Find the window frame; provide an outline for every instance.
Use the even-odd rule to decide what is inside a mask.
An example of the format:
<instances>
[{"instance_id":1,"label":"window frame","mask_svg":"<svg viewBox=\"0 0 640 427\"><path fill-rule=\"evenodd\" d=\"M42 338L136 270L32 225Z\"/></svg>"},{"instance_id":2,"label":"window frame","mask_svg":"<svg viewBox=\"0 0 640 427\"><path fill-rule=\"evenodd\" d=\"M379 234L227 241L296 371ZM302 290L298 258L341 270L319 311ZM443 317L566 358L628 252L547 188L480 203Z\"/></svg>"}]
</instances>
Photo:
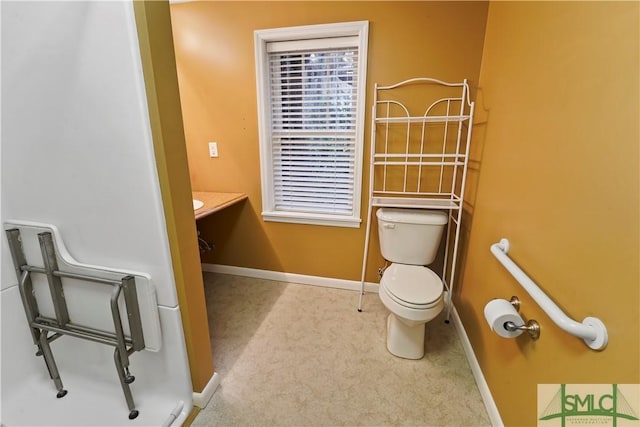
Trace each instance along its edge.
<instances>
[{"instance_id":1,"label":"window frame","mask_svg":"<svg viewBox=\"0 0 640 427\"><path fill-rule=\"evenodd\" d=\"M258 121L261 173L262 205L262 217L266 221L360 228L361 221L362 170L364 147L364 125L366 98L367 52L368 42L368 21L349 22L256 30L254 36L258 114ZM314 39L318 40L327 39L327 46L332 47L329 39L341 37L357 37L358 59L357 99L355 121L355 138L352 215L315 213L275 210L274 179L271 132L271 102L269 81L270 77L268 44L274 42L294 41Z\"/></svg>"}]
</instances>

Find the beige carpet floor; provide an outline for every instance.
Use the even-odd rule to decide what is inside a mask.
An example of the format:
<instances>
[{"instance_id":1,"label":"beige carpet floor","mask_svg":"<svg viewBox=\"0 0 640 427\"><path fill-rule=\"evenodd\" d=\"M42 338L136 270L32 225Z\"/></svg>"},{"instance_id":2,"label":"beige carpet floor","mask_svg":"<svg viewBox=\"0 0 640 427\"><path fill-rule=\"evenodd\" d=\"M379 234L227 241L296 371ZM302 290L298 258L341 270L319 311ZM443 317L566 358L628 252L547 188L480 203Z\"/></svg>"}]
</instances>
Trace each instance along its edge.
<instances>
[{"instance_id":1,"label":"beige carpet floor","mask_svg":"<svg viewBox=\"0 0 640 427\"><path fill-rule=\"evenodd\" d=\"M431 426L488 426L490 422L453 325L444 323L443 314L427 324L425 357L417 361L401 359L390 354L385 347L386 310L375 294L366 294L363 313L357 312L358 292L209 273L205 273L205 288L215 369L221 376L221 384L208 405L195 419L194 426Z\"/></svg>"}]
</instances>

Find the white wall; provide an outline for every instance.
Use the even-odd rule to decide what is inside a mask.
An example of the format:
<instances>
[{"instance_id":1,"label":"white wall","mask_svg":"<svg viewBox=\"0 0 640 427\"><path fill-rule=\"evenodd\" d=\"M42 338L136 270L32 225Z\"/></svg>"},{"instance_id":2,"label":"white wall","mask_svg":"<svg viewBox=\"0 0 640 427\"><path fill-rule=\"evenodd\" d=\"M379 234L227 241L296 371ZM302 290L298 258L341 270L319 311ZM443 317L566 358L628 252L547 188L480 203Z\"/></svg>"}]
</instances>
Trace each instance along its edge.
<instances>
[{"instance_id":1,"label":"white wall","mask_svg":"<svg viewBox=\"0 0 640 427\"><path fill-rule=\"evenodd\" d=\"M54 224L58 227L71 254L79 262L149 273L157 290L164 344L161 353L140 352L132 355L132 370L137 379L132 387L141 417L130 423L112 360L112 348L67 337L60 338L52 346L69 395L58 400L41 358L36 358L16 288L17 282L3 232L1 285L2 309L2 422L6 425L39 423L65 425L157 425L163 422L180 399L191 405L191 388L152 143L132 2L3 2L1 6L2 105L1 210L2 220L28 220ZM77 383L65 382L65 375ZM108 401L113 394L113 409Z\"/></svg>"}]
</instances>

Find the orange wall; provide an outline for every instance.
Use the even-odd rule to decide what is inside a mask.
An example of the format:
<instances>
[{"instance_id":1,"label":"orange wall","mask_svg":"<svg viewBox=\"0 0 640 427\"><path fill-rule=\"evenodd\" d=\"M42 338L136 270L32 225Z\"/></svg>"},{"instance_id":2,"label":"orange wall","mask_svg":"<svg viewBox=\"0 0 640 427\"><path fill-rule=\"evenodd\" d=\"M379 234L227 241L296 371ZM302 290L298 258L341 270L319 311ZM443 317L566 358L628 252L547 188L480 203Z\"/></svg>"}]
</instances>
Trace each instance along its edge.
<instances>
[{"instance_id":1,"label":"orange wall","mask_svg":"<svg viewBox=\"0 0 640 427\"><path fill-rule=\"evenodd\" d=\"M215 191L246 192L250 198L247 202L200 221L199 228L204 237L216 244L216 251L203 257L204 262L355 280L360 280L367 199L363 197L362 210L363 224L359 229L264 222L261 217L260 169L258 143L256 87L253 32L258 29L348 21L365 20L370 21L367 106L371 103L373 82L387 84L413 77L429 76L451 81L459 81L467 77L474 87L478 80L487 8L487 2L190 2L173 4L171 8L180 89L192 186L195 191ZM374 235L368 280L377 281L375 270L382 262ZM209 159L207 145L209 141L218 141L220 157ZM369 144L370 113L368 106L365 127L365 147ZM363 194L367 194L368 168L365 160Z\"/></svg>"},{"instance_id":2,"label":"orange wall","mask_svg":"<svg viewBox=\"0 0 640 427\"><path fill-rule=\"evenodd\" d=\"M536 425L536 392L538 383L640 383L639 264L639 2L490 2L477 101L474 146L474 177L478 183L477 192L469 196L473 215L462 288L456 304L505 425ZM489 246L506 236L511 242L511 256L568 314L579 321L588 316L600 317L607 325L610 343L603 352L592 351L582 342L557 328L489 252ZM489 332L483 316L483 307L491 298L508 298L515 293L522 301L521 313L541 323L541 338L533 343L526 335L509 341Z\"/></svg>"}]
</instances>

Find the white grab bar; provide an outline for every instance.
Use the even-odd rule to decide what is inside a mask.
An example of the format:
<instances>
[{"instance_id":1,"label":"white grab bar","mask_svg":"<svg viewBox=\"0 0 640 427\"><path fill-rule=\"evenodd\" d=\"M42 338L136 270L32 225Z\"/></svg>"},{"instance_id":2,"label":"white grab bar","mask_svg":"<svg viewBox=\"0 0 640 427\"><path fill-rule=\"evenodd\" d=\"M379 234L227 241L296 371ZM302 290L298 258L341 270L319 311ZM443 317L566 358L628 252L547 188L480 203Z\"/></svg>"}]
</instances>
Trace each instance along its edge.
<instances>
[{"instance_id":1,"label":"white grab bar","mask_svg":"<svg viewBox=\"0 0 640 427\"><path fill-rule=\"evenodd\" d=\"M510 259L508 255L509 249L509 240L502 238L499 243L492 244L490 248L492 253L513 276L552 320L563 330L573 335L583 339L586 344L592 349L597 350L601 350L605 348L608 341L608 337L606 327L600 319L593 317L587 317L580 323L570 318Z\"/></svg>"}]
</instances>

